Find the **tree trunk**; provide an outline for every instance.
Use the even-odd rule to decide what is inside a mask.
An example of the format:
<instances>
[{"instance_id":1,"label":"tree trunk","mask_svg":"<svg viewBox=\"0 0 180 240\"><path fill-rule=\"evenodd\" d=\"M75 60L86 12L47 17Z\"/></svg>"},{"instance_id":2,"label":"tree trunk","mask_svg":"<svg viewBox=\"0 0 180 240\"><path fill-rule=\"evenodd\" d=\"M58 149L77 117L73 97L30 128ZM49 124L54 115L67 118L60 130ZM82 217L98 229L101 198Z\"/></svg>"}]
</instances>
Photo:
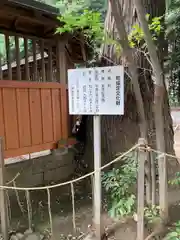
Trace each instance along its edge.
<instances>
[{"instance_id":1,"label":"tree trunk","mask_svg":"<svg viewBox=\"0 0 180 240\"><path fill-rule=\"evenodd\" d=\"M130 79L126 76L125 81L125 111L124 116L102 116L102 165L112 160L116 155L125 151L132 147L137 141L140 136L139 126L139 117L137 113L137 105ZM142 97L144 105L145 114L148 126L148 142L154 149L156 145L155 140L155 132L153 108L152 108L154 100L154 87L149 70L149 65L143 55L135 57L139 68L138 78ZM167 98L167 93L165 93L164 104L165 132L166 152L173 153L173 136L172 121L170 113L170 110ZM119 1L123 9L123 14L125 22L126 31L129 32L137 21L132 0L115 0ZM115 47L102 44L101 65L113 65L120 64L121 60L116 51ZM145 6L147 12L153 17L163 15L165 11L165 1L163 0L155 1L157 0L143 0L143 6ZM89 117L88 123L90 122L91 124L88 124L87 137L87 142L86 153L84 158L91 166L93 157L91 153L92 145L92 124L91 117ZM115 39L117 39L117 31L115 27L114 21L108 8L105 24L105 30ZM171 160L169 164L171 168L171 173L177 169L176 161ZM158 49L162 48L161 41ZM168 171L170 169L168 165ZM120 167L121 162L119 164Z\"/></svg>"},{"instance_id":2,"label":"tree trunk","mask_svg":"<svg viewBox=\"0 0 180 240\"><path fill-rule=\"evenodd\" d=\"M121 58L126 59L125 65L129 67L128 68L130 72L133 88L135 95L138 112L139 119L140 135L143 138L147 141L148 139L147 132L148 132L146 116L145 115L144 105L142 97L139 83L138 68L136 63L134 59L133 49L130 48L128 41L128 35L125 28L123 16L121 6L119 2L116 2L112 0L110 0L111 6L112 14L114 17L115 22L116 26L119 36L120 40L119 41L121 45L122 51L122 53ZM147 157L146 162L146 177L147 175L146 182L146 200L147 204L150 204L151 200L151 188L150 167L149 160Z\"/></svg>"},{"instance_id":3,"label":"tree trunk","mask_svg":"<svg viewBox=\"0 0 180 240\"><path fill-rule=\"evenodd\" d=\"M163 153L166 151L165 146L164 122L163 111L164 95L165 91L164 76L160 61L159 62L158 56L156 51L156 47L152 39L152 36L149 29L148 24L145 17L146 13L142 4L141 0L134 0L134 2L137 12L139 21L141 26L144 33L144 37L147 44L149 54L152 65L155 81L154 105L155 122L156 136L156 140L157 150ZM167 219L168 217L168 196L167 179L167 175L166 156L162 156L162 157L159 156L158 164L159 166L159 193L161 213L161 218L163 219Z\"/></svg>"},{"instance_id":4,"label":"tree trunk","mask_svg":"<svg viewBox=\"0 0 180 240\"><path fill-rule=\"evenodd\" d=\"M125 85L125 112L124 116L120 117L116 116L108 117L104 117L106 124L103 128L105 134L107 130L108 131L107 135L111 146L112 152L111 156L118 152L121 152L131 147L137 140L139 136L139 132L136 126L139 121L135 104L135 100L134 95L132 91L131 84L128 78L126 78ZM143 55L138 55L135 57L139 68L139 81L141 92L143 99L145 112L148 123L148 141L151 146L154 147L156 146L155 139L155 133L154 119L153 108L152 108L154 100L154 85L149 70L149 64ZM169 105L167 98L167 92L165 92L164 104L165 130L166 152L170 153L174 153L173 146L173 135L172 122ZM116 0L119 1L123 9L123 14L125 22L125 26L127 31L131 31L133 25L138 23L133 4L131 0L126 1L122 0ZM158 2L154 0L143 0L143 5L146 9L146 12L150 14L151 17L160 16L164 15L165 11L165 0L159 0ZM101 60L103 65L106 64L108 65L113 64L121 64L121 61L114 47L104 44L102 46L102 55ZM110 8L107 13L105 24L105 28L108 33L115 39L117 39L117 31L115 27L113 18L111 17ZM171 168L171 174L177 166L175 161L170 161L170 168L168 166L168 172ZM159 41L158 51L163 52L161 49L164 48L164 41ZM113 129L107 129L106 125L115 128ZM119 136L115 132L119 131ZM165 56L161 55L161 59Z\"/></svg>"},{"instance_id":5,"label":"tree trunk","mask_svg":"<svg viewBox=\"0 0 180 240\"><path fill-rule=\"evenodd\" d=\"M119 3L112 0L110 0L111 6L112 14L114 17L115 22L118 32L120 40L119 41L121 45L122 51L122 55L125 60L128 67L131 75L131 79L133 86L133 88L135 95L137 106L139 118L140 133L142 138L144 138L147 142L147 125L144 108L143 102L140 89L138 78L138 69L135 62L133 61L134 57L133 55L133 51L130 47L128 41L128 37L127 33L125 29L124 21L120 4Z\"/></svg>"}]
</instances>

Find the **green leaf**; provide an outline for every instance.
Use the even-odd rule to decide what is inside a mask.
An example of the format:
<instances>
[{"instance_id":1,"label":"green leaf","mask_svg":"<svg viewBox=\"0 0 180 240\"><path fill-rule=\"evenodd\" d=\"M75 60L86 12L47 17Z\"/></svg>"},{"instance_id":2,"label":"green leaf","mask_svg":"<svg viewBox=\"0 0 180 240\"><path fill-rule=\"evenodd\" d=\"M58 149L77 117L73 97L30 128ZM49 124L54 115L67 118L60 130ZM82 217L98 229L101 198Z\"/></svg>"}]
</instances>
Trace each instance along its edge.
<instances>
[{"instance_id":1,"label":"green leaf","mask_svg":"<svg viewBox=\"0 0 180 240\"><path fill-rule=\"evenodd\" d=\"M177 236L178 238L178 233L176 232L172 232L167 235L167 239L178 239Z\"/></svg>"}]
</instances>

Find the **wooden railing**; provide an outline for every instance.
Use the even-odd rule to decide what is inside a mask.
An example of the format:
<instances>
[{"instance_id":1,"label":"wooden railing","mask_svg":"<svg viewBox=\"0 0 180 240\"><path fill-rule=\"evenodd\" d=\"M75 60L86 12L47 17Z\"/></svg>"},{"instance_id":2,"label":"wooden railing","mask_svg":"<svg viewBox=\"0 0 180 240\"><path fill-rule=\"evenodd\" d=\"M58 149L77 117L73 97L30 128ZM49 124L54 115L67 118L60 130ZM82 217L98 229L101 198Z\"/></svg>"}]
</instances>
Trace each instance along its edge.
<instances>
[{"instance_id":1,"label":"wooden railing","mask_svg":"<svg viewBox=\"0 0 180 240\"><path fill-rule=\"evenodd\" d=\"M4 136L5 148L5 157L12 157L39 151L56 148L57 141L62 140L67 144L73 144L74 140L69 138L70 132L70 118L68 114L67 93L67 86L59 83L39 83L31 82L0 80L0 136Z\"/></svg>"}]
</instances>

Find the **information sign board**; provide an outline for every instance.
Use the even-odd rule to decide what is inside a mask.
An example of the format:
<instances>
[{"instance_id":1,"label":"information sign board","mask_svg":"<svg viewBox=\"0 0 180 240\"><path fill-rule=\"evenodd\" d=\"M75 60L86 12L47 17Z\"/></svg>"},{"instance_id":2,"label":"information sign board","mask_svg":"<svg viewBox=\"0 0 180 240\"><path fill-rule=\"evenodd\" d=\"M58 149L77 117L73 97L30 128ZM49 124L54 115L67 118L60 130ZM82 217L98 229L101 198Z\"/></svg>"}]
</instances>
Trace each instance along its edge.
<instances>
[{"instance_id":1,"label":"information sign board","mask_svg":"<svg viewBox=\"0 0 180 240\"><path fill-rule=\"evenodd\" d=\"M69 103L69 113L72 115L124 115L124 70L123 66L111 66L109 67L86 68L82 68L72 69L68 70L68 81Z\"/></svg>"}]
</instances>

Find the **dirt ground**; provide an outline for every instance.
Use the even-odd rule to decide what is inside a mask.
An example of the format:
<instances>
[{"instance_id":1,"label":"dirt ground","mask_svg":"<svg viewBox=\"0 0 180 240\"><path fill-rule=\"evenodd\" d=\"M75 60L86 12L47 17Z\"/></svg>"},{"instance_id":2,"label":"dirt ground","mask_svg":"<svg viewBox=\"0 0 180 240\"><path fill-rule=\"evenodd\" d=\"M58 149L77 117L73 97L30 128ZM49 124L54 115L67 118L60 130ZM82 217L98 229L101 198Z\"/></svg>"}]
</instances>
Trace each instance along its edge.
<instances>
[{"instance_id":1,"label":"dirt ground","mask_svg":"<svg viewBox=\"0 0 180 240\"><path fill-rule=\"evenodd\" d=\"M74 234L73 230L72 211L72 202L70 190L70 187L63 187L51 191L51 206L53 221L53 231L54 239L59 239L62 234L66 236ZM87 233L88 229L88 225L92 223L92 200L90 191L85 187L87 186L86 182L82 182L79 186L75 186L75 201L76 223L77 233L74 235L80 235L80 233ZM42 232L47 229L49 229L49 219L47 203L47 195L46 191L31 192L32 210L33 216L32 220L36 230ZM20 210L19 206L17 203L17 199L11 200L11 213L12 217L11 224L13 229L27 228L27 224L28 217L27 215L26 200L23 193L20 196L22 207L25 210L23 214ZM177 190L169 192L170 213L170 217L173 222L180 219L180 208L179 204L180 200L180 191ZM120 228L116 234L115 239L122 240L126 239L131 240L136 239L136 226L135 222L131 221ZM176 155L180 157L180 129L175 132L175 149ZM105 226L111 225L112 221L108 216L106 212L103 212L102 217L102 221Z\"/></svg>"}]
</instances>

